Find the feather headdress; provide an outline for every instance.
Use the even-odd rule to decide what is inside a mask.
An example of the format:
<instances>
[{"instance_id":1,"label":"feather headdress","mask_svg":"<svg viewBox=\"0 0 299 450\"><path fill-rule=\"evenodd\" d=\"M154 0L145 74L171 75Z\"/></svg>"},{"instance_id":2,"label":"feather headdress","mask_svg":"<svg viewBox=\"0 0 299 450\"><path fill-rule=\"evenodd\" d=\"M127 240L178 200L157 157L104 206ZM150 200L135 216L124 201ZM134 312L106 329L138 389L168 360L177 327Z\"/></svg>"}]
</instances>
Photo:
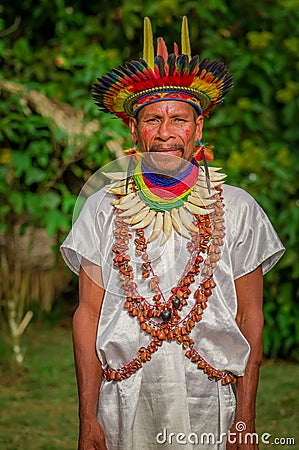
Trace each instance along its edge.
<instances>
[{"instance_id":1,"label":"feather headdress","mask_svg":"<svg viewBox=\"0 0 299 450\"><path fill-rule=\"evenodd\" d=\"M174 53L168 54L166 44L162 38L158 38L157 53L155 58L154 53L153 38L150 20L145 17L144 24L144 37L143 58L138 61L130 61L98 79L92 90L92 96L101 110L115 115L123 120L127 124L130 117L135 116L141 107L151 103L164 100L179 100L189 103L197 109L200 114L207 115L211 108L222 101L228 91L232 88L233 80L226 65L218 60L212 61L207 58L200 60L199 56L191 57L191 51L187 19L184 15L182 25L181 41L182 47L182 54L178 54L178 48L174 43Z\"/></svg>"}]
</instances>

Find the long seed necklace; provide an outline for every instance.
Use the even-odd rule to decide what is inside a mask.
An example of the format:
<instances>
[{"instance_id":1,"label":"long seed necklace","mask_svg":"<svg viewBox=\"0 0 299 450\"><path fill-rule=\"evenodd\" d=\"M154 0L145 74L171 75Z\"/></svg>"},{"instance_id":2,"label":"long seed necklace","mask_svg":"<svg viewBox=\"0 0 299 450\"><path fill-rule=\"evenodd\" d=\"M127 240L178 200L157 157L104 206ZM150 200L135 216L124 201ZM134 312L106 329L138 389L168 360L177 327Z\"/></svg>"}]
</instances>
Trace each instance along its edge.
<instances>
[{"instance_id":1,"label":"long seed necklace","mask_svg":"<svg viewBox=\"0 0 299 450\"><path fill-rule=\"evenodd\" d=\"M121 211L115 207L115 227L114 232L115 242L112 250L115 254L113 261L118 270L125 298L124 306L130 316L138 320L141 330L152 337L149 345L139 348L137 356L120 368L115 369L108 366L103 373L106 381L119 381L129 377L142 367L144 363L151 360L152 356L162 346L165 341L177 341L185 351L185 355L193 363L197 364L197 368L204 371L210 380L215 379L225 385L236 382L236 376L230 372L217 369L210 365L198 352L194 347L194 340L190 338L191 331L202 318L203 311L207 307L208 299L212 294L212 290L216 285L213 278L213 273L220 256L220 247L223 243L224 234L223 215L223 206L220 187L217 187L214 199L214 210L212 214L200 215L194 215L194 222L197 232L191 232L191 240L186 244L190 256L182 275L176 286L172 288L170 297L166 299L160 287L159 278L155 273L147 252L147 243L143 229L136 229L134 241L136 255L141 258L142 279L148 280L150 289L153 293L152 303L139 294L137 284L134 280L134 273L130 256L126 253L129 248L129 241L132 237L130 226L120 215ZM201 272L202 280L194 293L194 303L188 313L183 316L184 307L188 304L188 300L191 293L190 286ZM201 271L200 264L204 264Z\"/></svg>"}]
</instances>

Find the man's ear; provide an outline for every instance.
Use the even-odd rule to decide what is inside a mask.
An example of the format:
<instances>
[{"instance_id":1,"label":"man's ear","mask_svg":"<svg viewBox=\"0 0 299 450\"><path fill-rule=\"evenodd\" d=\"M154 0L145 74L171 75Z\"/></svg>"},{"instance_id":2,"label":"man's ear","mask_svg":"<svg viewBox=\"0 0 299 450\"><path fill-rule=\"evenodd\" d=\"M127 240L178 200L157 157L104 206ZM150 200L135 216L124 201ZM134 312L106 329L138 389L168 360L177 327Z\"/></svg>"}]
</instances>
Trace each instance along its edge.
<instances>
[{"instance_id":1,"label":"man's ear","mask_svg":"<svg viewBox=\"0 0 299 450\"><path fill-rule=\"evenodd\" d=\"M198 140L202 140L202 131L203 127L204 119L202 115L199 115L196 120L196 139Z\"/></svg>"},{"instance_id":2,"label":"man's ear","mask_svg":"<svg viewBox=\"0 0 299 450\"><path fill-rule=\"evenodd\" d=\"M132 117L130 117L129 120L129 127L132 139L134 143L136 143L138 142L137 129L137 122L136 118Z\"/></svg>"}]
</instances>

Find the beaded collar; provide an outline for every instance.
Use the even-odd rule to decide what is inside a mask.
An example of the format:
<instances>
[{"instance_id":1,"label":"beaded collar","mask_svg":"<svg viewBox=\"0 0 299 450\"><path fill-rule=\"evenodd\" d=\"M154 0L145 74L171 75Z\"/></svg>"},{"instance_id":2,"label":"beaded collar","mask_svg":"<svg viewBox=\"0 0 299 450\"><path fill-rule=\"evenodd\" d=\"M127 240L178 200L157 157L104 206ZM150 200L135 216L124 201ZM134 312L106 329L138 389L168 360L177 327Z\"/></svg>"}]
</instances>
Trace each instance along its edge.
<instances>
[{"instance_id":1,"label":"beaded collar","mask_svg":"<svg viewBox=\"0 0 299 450\"><path fill-rule=\"evenodd\" d=\"M182 236L190 238L192 232L198 231L192 220L193 215L206 215L212 213L218 186L221 186L226 175L219 172L221 168L209 167L210 181L210 188L207 187L205 173L200 167L197 171L198 175L191 185L188 185L183 195L175 196L171 199L155 195L146 184L146 176L144 177L142 173L142 168L139 163L134 171L133 175L127 183L127 172L111 173L105 173L106 176L116 181L106 189L110 193L117 195L118 199L110 203L119 210L120 217L124 218L124 222L132 226L132 230L143 229L153 223L153 231L147 242L151 242L160 237L161 233L164 235L159 244L163 246L169 238L173 229Z\"/></svg>"}]
</instances>

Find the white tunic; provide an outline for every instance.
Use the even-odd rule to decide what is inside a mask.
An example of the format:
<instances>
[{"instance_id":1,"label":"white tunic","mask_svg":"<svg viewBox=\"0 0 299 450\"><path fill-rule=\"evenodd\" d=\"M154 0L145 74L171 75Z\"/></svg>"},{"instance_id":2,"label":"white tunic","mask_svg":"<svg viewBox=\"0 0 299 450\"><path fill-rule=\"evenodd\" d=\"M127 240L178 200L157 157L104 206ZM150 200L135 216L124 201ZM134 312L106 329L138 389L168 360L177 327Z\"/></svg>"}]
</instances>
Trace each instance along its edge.
<instances>
[{"instance_id":1,"label":"white tunic","mask_svg":"<svg viewBox=\"0 0 299 450\"><path fill-rule=\"evenodd\" d=\"M208 450L225 449L225 439L221 442L221 433L226 433L233 421L235 409L235 397L231 386L222 386L221 382L209 381L206 375L185 357L183 349L175 342L166 341L145 365L131 377L120 382L110 382L103 380L100 392L98 411L98 419L105 429L108 450L155 449L159 448L180 449L190 449L195 447ZM214 273L216 285L204 311L202 321L195 326L190 335L194 342L194 346L207 362L218 369L230 371L239 376L244 374L250 349L248 343L236 325L237 301L234 280L251 272L262 264L263 274L271 269L283 253L284 249L265 213L250 195L239 188L223 185L225 229L226 233L224 245L220 248L222 254ZM138 349L149 344L151 336L141 331L137 319L129 316L125 308L119 273L112 265L113 227L113 207L109 204L114 197L102 189L89 197L71 231L61 247L62 255L71 269L78 275L82 257L102 267L105 295L99 325L96 345L98 354L103 367L119 368L137 356ZM160 286L167 299L171 294L171 290L182 275L189 256L186 246L187 240L173 231L165 246L159 247L159 240L149 244L147 251L155 271L160 279ZM140 294L150 299L152 295L146 281L141 280L140 261L135 255L132 238L129 252ZM190 288L193 293L199 283L195 282ZM145 236L149 237L151 226L145 229ZM192 304L192 293L188 301Z\"/></svg>"}]
</instances>

